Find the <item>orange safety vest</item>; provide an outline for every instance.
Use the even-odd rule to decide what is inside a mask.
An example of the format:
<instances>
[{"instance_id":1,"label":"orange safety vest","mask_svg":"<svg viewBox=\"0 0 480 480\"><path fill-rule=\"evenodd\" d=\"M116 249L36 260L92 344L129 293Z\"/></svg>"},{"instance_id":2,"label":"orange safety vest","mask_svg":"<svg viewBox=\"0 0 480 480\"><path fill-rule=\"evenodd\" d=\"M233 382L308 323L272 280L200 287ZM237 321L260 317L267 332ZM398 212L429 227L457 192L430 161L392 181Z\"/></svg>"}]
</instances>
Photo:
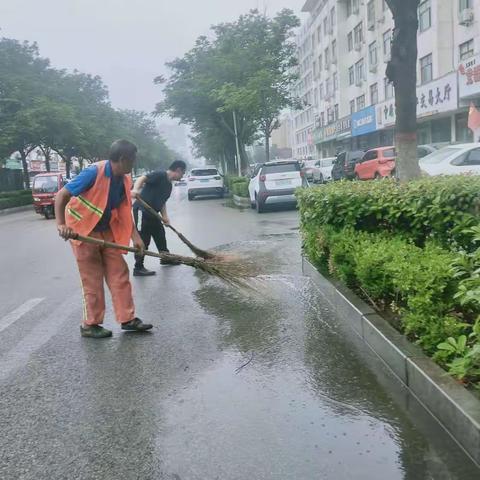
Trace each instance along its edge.
<instances>
[{"instance_id":1,"label":"orange safety vest","mask_svg":"<svg viewBox=\"0 0 480 480\"><path fill-rule=\"evenodd\" d=\"M108 201L111 178L107 176L105 171L108 161L100 161L95 164L97 167L97 175L94 185L88 190L76 197L72 197L66 207L66 225L71 228L77 233L84 236L88 236L94 229L102 217ZM131 213L132 203L130 193L132 186L132 181L130 176L124 175L125 198L117 208L111 211L110 227L116 244L126 245L130 244L133 228L132 211Z\"/></svg>"}]
</instances>

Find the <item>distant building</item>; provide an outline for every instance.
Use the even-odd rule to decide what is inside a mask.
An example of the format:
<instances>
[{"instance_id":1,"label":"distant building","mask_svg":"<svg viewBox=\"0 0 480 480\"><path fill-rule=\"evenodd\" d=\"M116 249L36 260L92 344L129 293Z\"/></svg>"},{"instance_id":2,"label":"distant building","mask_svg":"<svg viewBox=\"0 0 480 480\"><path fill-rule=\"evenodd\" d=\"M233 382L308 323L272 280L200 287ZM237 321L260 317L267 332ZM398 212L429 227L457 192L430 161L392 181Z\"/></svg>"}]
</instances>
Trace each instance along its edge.
<instances>
[{"instance_id":1,"label":"distant building","mask_svg":"<svg viewBox=\"0 0 480 480\"><path fill-rule=\"evenodd\" d=\"M385 0L307 0L302 10L309 14L297 38L299 64L298 69L299 78L292 92L303 101L303 110L293 112L294 154L299 158L330 156L342 149L356 148L365 149L394 143L395 107L394 89L385 76L386 65L390 58L394 22ZM472 141L472 136L467 126L468 104L472 101L480 103L480 0L421 0L418 11L419 24L418 39L417 98L418 144L427 143Z\"/></svg>"},{"instance_id":2,"label":"distant building","mask_svg":"<svg viewBox=\"0 0 480 480\"><path fill-rule=\"evenodd\" d=\"M288 112L280 117L280 124L279 128L273 131L271 137L272 155L272 159L275 152L279 158L292 158L293 154L292 150L293 144L293 138L292 117Z\"/></svg>"}]
</instances>

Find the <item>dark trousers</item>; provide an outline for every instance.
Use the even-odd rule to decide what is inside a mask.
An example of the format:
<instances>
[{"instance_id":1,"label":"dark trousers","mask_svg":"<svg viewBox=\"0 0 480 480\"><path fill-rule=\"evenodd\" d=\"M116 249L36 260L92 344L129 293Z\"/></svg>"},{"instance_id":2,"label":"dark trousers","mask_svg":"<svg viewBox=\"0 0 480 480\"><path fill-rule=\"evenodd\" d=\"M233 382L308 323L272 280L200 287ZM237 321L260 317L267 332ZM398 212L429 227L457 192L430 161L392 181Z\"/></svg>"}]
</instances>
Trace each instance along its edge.
<instances>
[{"instance_id":1,"label":"dark trousers","mask_svg":"<svg viewBox=\"0 0 480 480\"><path fill-rule=\"evenodd\" d=\"M159 252L168 252L165 231L164 227L158 219L138 208L134 208L133 211L135 224L144 243L146 248L148 250L152 237ZM144 256L135 255L135 268L142 268L144 265Z\"/></svg>"}]
</instances>

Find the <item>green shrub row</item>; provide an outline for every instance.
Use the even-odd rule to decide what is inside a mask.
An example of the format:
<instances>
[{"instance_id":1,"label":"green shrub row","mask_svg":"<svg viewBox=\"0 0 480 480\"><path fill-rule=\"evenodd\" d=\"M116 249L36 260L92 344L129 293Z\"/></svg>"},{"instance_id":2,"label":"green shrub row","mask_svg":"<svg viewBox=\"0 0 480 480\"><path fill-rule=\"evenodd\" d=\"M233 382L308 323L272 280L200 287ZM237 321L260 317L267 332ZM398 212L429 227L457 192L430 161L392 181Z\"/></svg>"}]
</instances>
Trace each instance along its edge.
<instances>
[{"instance_id":1,"label":"green shrub row","mask_svg":"<svg viewBox=\"0 0 480 480\"><path fill-rule=\"evenodd\" d=\"M434 239L448 248L457 246L471 248L471 236L464 234L468 228L478 224L480 216L480 177L470 176L450 176L448 177L431 177L404 184L399 184L393 180L385 180L373 182L336 182L320 187L302 190L298 194L305 221L318 226L331 225L339 229L351 227L357 230L372 232L385 231L412 239L417 245L422 246L429 239Z\"/></svg>"},{"instance_id":2,"label":"green shrub row","mask_svg":"<svg viewBox=\"0 0 480 480\"><path fill-rule=\"evenodd\" d=\"M245 178L245 181L239 182L234 183L232 187L232 193L240 197L247 198L249 197L249 192L248 188L249 184L249 180Z\"/></svg>"},{"instance_id":3,"label":"green shrub row","mask_svg":"<svg viewBox=\"0 0 480 480\"><path fill-rule=\"evenodd\" d=\"M32 191L30 190L18 190L14 191L0 192L0 199L8 198L12 198L24 196L32 196Z\"/></svg>"},{"instance_id":4,"label":"green shrub row","mask_svg":"<svg viewBox=\"0 0 480 480\"><path fill-rule=\"evenodd\" d=\"M13 197L5 198L0 198L0 210L22 206L28 205L33 203L33 200L31 194L29 195L18 195Z\"/></svg>"},{"instance_id":5,"label":"green shrub row","mask_svg":"<svg viewBox=\"0 0 480 480\"><path fill-rule=\"evenodd\" d=\"M229 190L229 191L233 191L233 186L237 183L242 183L247 182L248 184L249 178L245 177L234 176L229 175L225 177L226 184Z\"/></svg>"},{"instance_id":6,"label":"green shrub row","mask_svg":"<svg viewBox=\"0 0 480 480\"><path fill-rule=\"evenodd\" d=\"M418 180L403 186L391 181L365 182L343 182L298 192L305 253L320 270L338 278L393 320L393 324L419 345L454 376L464 382L480 387L480 226L479 209L480 179L472 177L439 177Z\"/></svg>"}]
</instances>

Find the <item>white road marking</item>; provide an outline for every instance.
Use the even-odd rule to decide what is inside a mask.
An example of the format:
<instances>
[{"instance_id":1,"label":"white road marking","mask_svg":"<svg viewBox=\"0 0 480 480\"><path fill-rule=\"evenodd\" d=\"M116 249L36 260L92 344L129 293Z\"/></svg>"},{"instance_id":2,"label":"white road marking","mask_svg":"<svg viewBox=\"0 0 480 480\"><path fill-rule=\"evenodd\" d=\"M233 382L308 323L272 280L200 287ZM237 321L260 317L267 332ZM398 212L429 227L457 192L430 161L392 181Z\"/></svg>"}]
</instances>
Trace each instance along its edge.
<instances>
[{"instance_id":1,"label":"white road marking","mask_svg":"<svg viewBox=\"0 0 480 480\"><path fill-rule=\"evenodd\" d=\"M0 318L0 332L1 332L11 325L35 307L46 298L34 298L27 301L19 307L13 311L2 318Z\"/></svg>"}]
</instances>

